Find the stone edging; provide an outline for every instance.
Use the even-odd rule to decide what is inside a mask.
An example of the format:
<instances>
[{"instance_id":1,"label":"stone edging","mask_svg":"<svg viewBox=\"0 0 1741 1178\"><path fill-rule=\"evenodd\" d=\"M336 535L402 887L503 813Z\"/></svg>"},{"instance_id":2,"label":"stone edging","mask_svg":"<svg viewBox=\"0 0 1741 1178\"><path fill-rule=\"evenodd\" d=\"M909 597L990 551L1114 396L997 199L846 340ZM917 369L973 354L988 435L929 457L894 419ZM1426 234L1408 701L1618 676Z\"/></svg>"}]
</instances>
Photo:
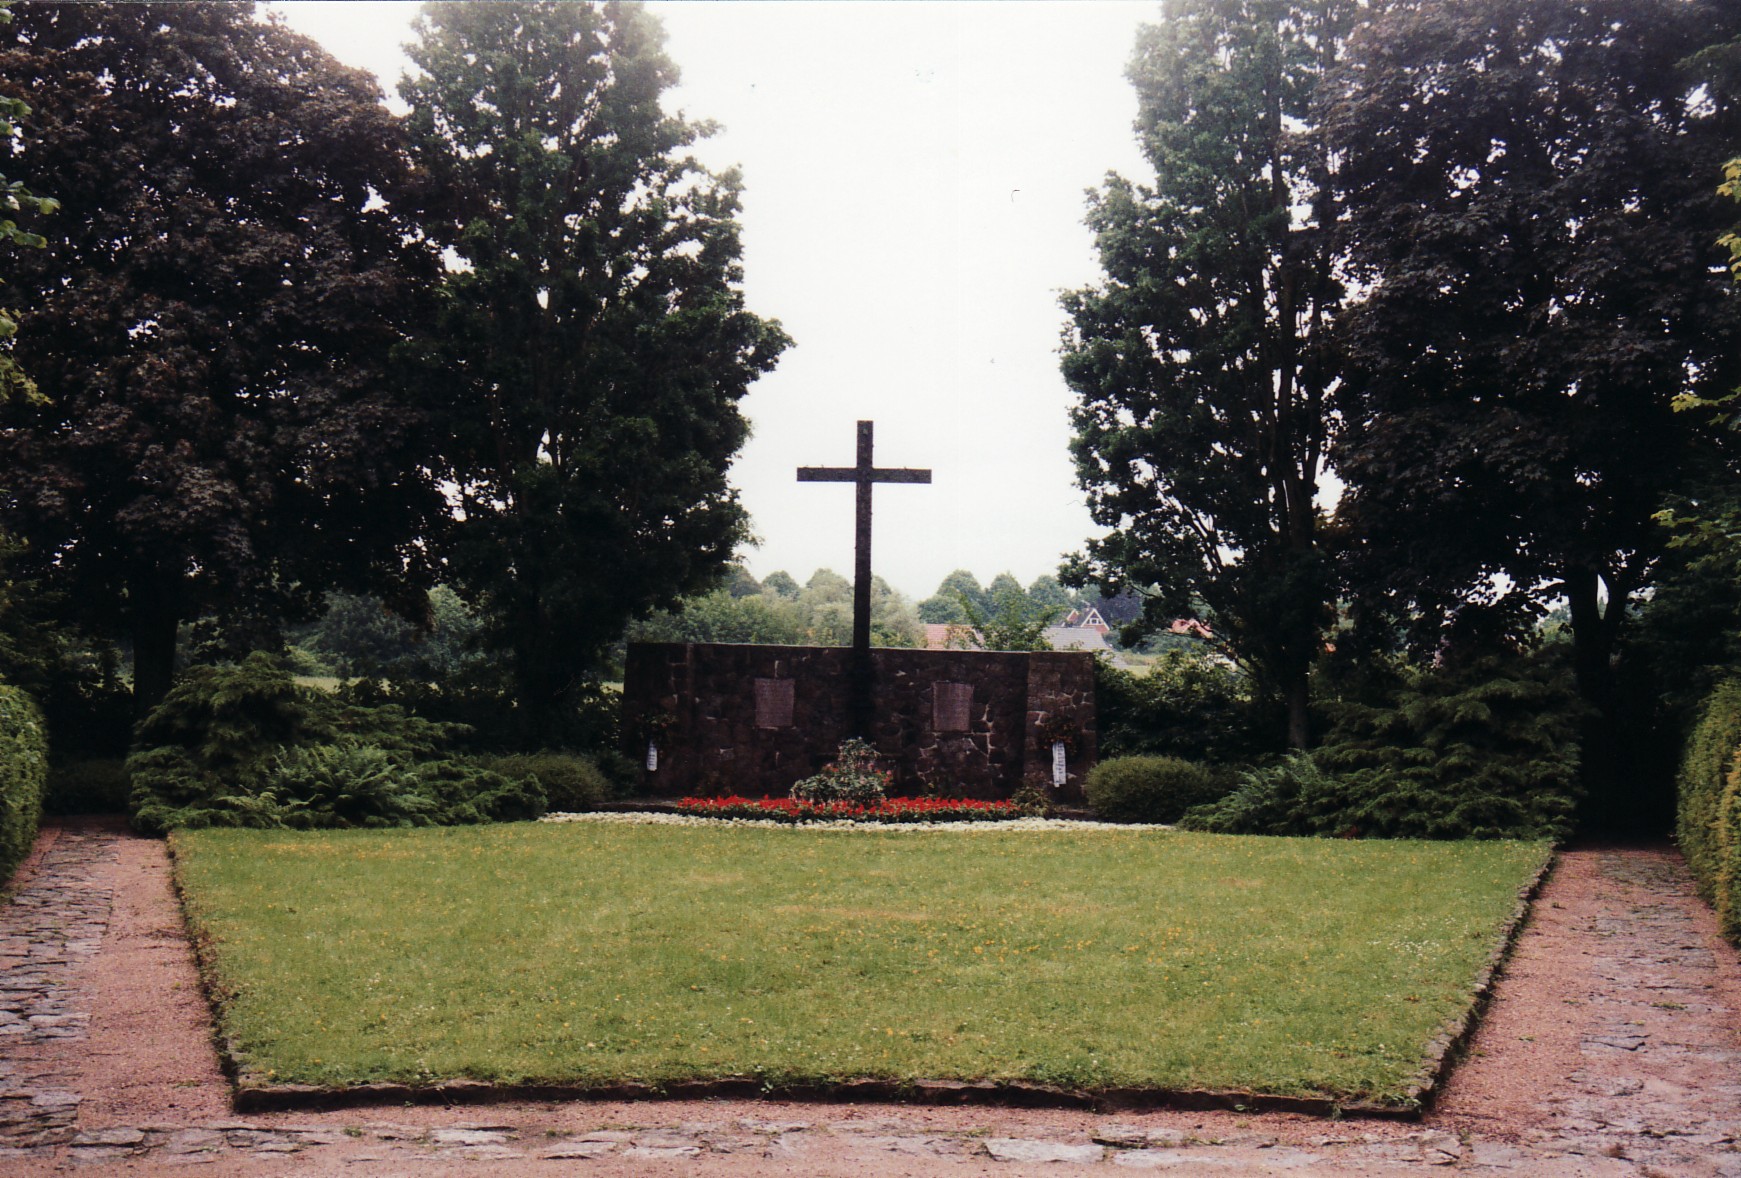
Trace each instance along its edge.
<instances>
[{"instance_id":1,"label":"stone edging","mask_svg":"<svg viewBox=\"0 0 1741 1178\"><path fill-rule=\"evenodd\" d=\"M1514 949L1528 919L1533 903L1558 861L1558 850L1549 851L1542 865L1519 890L1513 911L1502 930L1501 938L1477 976L1470 1003L1440 1031L1430 1044L1426 1058L1405 1092L1405 1100L1417 1106L1417 1116L1428 1110L1439 1095L1452 1068L1466 1049L1492 1000L1495 985ZM1359 1113L1354 1108L1344 1112Z\"/></svg>"},{"instance_id":2,"label":"stone edging","mask_svg":"<svg viewBox=\"0 0 1741 1178\"><path fill-rule=\"evenodd\" d=\"M380 1083L333 1088L309 1085L259 1083L237 1065L229 1044L219 1044L226 1070L236 1081L232 1104L239 1113L306 1111L407 1104L476 1105L522 1102L614 1102L676 1100L774 1100L792 1102L966 1105L1132 1112L1164 1109L1291 1113L1329 1118L1346 1115L1389 1120L1419 1120L1420 1107L1344 1102L1331 1098L1225 1091L1130 1088L1082 1090L1024 1081L887 1080L859 1079L834 1082L774 1084L748 1077L677 1081L657 1085L633 1081L595 1086L548 1083L495 1084L461 1079L427 1086Z\"/></svg>"},{"instance_id":3,"label":"stone edging","mask_svg":"<svg viewBox=\"0 0 1741 1178\"><path fill-rule=\"evenodd\" d=\"M1427 1056L1399 1104L1237 1091L1146 1088L1075 1089L1028 1081L884 1080L865 1078L831 1082L780 1084L743 1076L652 1084L634 1081L592 1086L558 1083L501 1084L457 1079L425 1086L378 1082L340 1087L269 1083L242 1067L238 1045L220 1033L222 1006L209 944L194 930L178 875L172 869L171 882L198 965L201 986L213 1015L213 1036L222 1069L233 1085L232 1106L238 1112L308 1111L389 1105L482 1105L521 1102L610 1102L672 1100L776 1100L827 1103L864 1102L1078 1109L1131 1112L1164 1109L1296 1114L1320 1117L1420 1121L1490 1004L1495 981L1523 929L1533 902L1558 859L1553 851L1517 894L1517 902L1490 957L1477 976L1471 1002L1430 1043Z\"/></svg>"}]
</instances>

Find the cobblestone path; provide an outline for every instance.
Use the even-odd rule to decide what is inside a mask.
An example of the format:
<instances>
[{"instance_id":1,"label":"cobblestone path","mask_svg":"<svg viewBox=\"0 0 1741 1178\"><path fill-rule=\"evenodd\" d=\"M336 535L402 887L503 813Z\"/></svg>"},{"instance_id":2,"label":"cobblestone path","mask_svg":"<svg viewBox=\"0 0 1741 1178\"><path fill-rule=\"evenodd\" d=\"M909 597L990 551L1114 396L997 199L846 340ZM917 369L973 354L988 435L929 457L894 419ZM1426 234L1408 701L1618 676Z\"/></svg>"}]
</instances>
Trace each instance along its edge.
<instances>
[{"instance_id":1,"label":"cobblestone path","mask_svg":"<svg viewBox=\"0 0 1741 1178\"><path fill-rule=\"evenodd\" d=\"M143 1173L448 1174L941 1175L1015 1175L1154 1170L1182 1174L1388 1175L1413 1173L1670 1178L1741 1177L1741 1021L1741 960L1713 937L1714 924L1672 851L1579 849L1566 853L1544 891L1490 1013L1438 1111L1419 1125L1179 1112L1096 1115L1069 1111L754 1103L522 1104L468 1108L407 1108L221 1118L128 1113L118 1121L79 1091L82 1055L119 1046L87 1042L93 1000L86 987L113 913L130 910L110 893L120 831L71 827L59 833L34 874L0 913L0 1174Z\"/></svg>"},{"instance_id":2,"label":"cobblestone path","mask_svg":"<svg viewBox=\"0 0 1741 1178\"><path fill-rule=\"evenodd\" d=\"M113 854L115 835L99 830L60 830L40 857L34 876L0 910L0 1155L21 1150L36 1152L73 1140L80 1096L73 1088L77 1075L75 1046L87 1038L90 1015L85 991L77 984L77 972L99 952L109 919L113 899L98 867Z\"/></svg>"}]
</instances>

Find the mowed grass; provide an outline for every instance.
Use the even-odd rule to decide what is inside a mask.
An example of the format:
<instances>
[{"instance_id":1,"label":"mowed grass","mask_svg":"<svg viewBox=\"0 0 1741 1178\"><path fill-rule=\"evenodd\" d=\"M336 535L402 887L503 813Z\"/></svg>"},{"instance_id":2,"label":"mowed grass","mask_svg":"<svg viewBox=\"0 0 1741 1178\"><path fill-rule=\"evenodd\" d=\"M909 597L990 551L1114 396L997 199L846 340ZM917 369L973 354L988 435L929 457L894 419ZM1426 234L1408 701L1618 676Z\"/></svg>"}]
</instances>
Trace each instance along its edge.
<instances>
[{"instance_id":1,"label":"mowed grass","mask_svg":"<svg viewBox=\"0 0 1741 1178\"><path fill-rule=\"evenodd\" d=\"M278 1083L432 1082L449 1078L594 1084L754 1075L773 1083L845 1079L1019 1079L1088 1087L1217 1088L1397 1100L1435 1033L1464 1006L1523 884L1549 853L1544 844L1377 842L1241 838L1154 831L828 831L718 827L515 824L494 827L309 833L208 831L174 837L177 875L221 996L221 1024L252 1076Z\"/></svg>"}]
</instances>

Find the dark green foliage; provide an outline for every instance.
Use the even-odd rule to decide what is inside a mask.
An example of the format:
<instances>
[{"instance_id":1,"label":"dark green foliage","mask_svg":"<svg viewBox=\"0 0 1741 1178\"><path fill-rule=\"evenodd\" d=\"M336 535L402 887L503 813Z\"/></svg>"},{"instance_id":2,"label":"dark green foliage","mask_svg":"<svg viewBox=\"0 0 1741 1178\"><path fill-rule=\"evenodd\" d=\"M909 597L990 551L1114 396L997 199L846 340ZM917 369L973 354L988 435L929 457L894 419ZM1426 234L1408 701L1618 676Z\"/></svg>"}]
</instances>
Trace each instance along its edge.
<instances>
[{"instance_id":1,"label":"dark green foliage","mask_svg":"<svg viewBox=\"0 0 1741 1178\"><path fill-rule=\"evenodd\" d=\"M1585 737L1590 785L1623 793L1634 788L1612 659L1634 603L1652 582L1667 537L1650 519L1687 475L1690 456L1711 440L1698 415L1673 412L1678 398L1726 396L1741 379L1741 307L1716 240L1734 220L1713 179L1741 136L1741 111L1733 81L1699 75L1682 64L1703 47L1741 34L1741 6L1720 0L1393 0L1361 39L1329 102L1324 123L1340 154L1349 273L1367 289L1338 328L1348 359L1335 461L1349 488L1339 512L1354 539L1346 566L1364 608L1383 610L1424 655L1447 642L1526 633L1556 598L1568 601L1579 691L1594 709Z\"/></svg>"},{"instance_id":2,"label":"dark green foliage","mask_svg":"<svg viewBox=\"0 0 1741 1178\"><path fill-rule=\"evenodd\" d=\"M422 227L429 240L466 263L449 271L430 353L429 388L444 399L450 476L464 511L448 556L454 584L483 620L483 641L509 661L522 744L566 744L567 712L629 620L713 585L749 528L726 471L749 432L738 404L755 378L771 369L789 341L777 325L744 309L737 175L705 171L689 150L708 129L667 112L660 99L677 78L656 19L638 4L430 3L421 8L408 52L420 71L402 83L417 163L427 183Z\"/></svg>"},{"instance_id":3,"label":"dark green foliage","mask_svg":"<svg viewBox=\"0 0 1741 1178\"><path fill-rule=\"evenodd\" d=\"M116 757L75 761L50 768L43 808L46 813L57 815L111 814L128 814L131 786L124 760Z\"/></svg>"},{"instance_id":4,"label":"dark green foliage","mask_svg":"<svg viewBox=\"0 0 1741 1178\"><path fill-rule=\"evenodd\" d=\"M1116 822L1169 824L1177 821L1188 809L1215 801L1227 793L1233 783L1226 775L1210 768L1172 757L1156 756L1128 756L1103 760L1092 768L1083 783L1087 802L1101 820Z\"/></svg>"},{"instance_id":5,"label":"dark green foliage","mask_svg":"<svg viewBox=\"0 0 1741 1178\"><path fill-rule=\"evenodd\" d=\"M1220 645L1288 706L1288 742L1302 748L1308 739L1308 672L1327 624L1333 586L1317 498L1334 426L1327 395L1340 375L1326 325L1343 297L1328 234L1335 215L1329 158L1312 126L1314 96L1360 9L1346 0L1167 0L1161 23L1143 28L1129 74L1138 91L1140 143L1157 176L1152 189L1115 176L1091 201L1089 216L1106 281L1067 295L1062 370L1075 396L1072 451L1093 520L1110 531L1071 563L1066 579L1117 591L1131 586L1146 594L1145 627L1152 630L1201 613Z\"/></svg>"},{"instance_id":6,"label":"dark green foliage","mask_svg":"<svg viewBox=\"0 0 1741 1178\"><path fill-rule=\"evenodd\" d=\"M45 247L47 239L18 223L14 218L23 214L29 224L29 214L51 214L58 206L58 200L31 192L23 180L0 173L0 244L37 248ZM0 400L36 398L39 394L35 384L8 352L0 351ZM21 137L20 123L30 114L29 104L15 97L0 97L0 140L8 142ZM10 307L0 307L0 346L16 335L18 312ZM0 4L0 25L9 24L12 19L9 0Z\"/></svg>"},{"instance_id":7,"label":"dark green foliage","mask_svg":"<svg viewBox=\"0 0 1741 1178\"><path fill-rule=\"evenodd\" d=\"M327 595L325 611L313 622L294 628L287 634L293 658L301 652L314 668L304 673L431 680L445 680L469 674L487 660L476 648L478 622L451 588L439 585L428 592L423 619L415 623L394 612L385 601L373 596L335 592Z\"/></svg>"},{"instance_id":8,"label":"dark green foliage","mask_svg":"<svg viewBox=\"0 0 1741 1178\"><path fill-rule=\"evenodd\" d=\"M591 757L554 750L534 753L479 759L482 766L510 780L531 779L544 793L548 810L555 812L582 812L590 810L615 792L613 785Z\"/></svg>"},{"instance_id":9,"label":"dark green foliage","mask_svg":"<svg viewBox=\"0 0 1741 1178\"><path fill-rule=\"evenodd\" d=\"M547 799L535 778L512 779L474 762L462 759L445 759L421 763L416 767L417 789L434 803L437 824L450 825L533 820L545 813Z\"/></svg>"},{"instance_id":10,"label":"dark green foliage","mask_svg":"<svg viewBox=\"0 0 1741 1178\"><path fill-rule=\"evenodd\" d=\"M419 718L394 705L368 707L299 685L269 657L257 653L237 666L192 667L139 728L137 747L125 765L131 780L135 827L148 834L175 828L210 826L300 827L444 824L537 816L544 796L535 780L514 781L475 764L453 759L448 750L460 727Z\"/></svg>"},{"instance_id":11,"label":"dark green foliage","mask_svg":"<svg viewBox=\"0 0 1741 1178\"><path fill-rule=\"evenodd\" d=\"M307 39L239 4L16 4L16 37L0 49L4 92L29 97L36 136L28 145L0 139L0 171L27 155L32 181L63 200L46 248L9 255L5 291L29 304L12 351L44 396L0 405L0 521L30 544L23 561L94 635L131 642L140 715L167 691L175 662L178 623L209 615L293 616L313 610L325 589L394 583L425 565L429 547L411 543L446 514L426 449L432 433L390 371L389 360L413 328L427 321L436 259L397 201L408 168L397 125L368 74L342 66Z\"/></svg>"},{"instance_id":12,"label":"dark green foliage","mask_svg":"<svg viewBox=\"0 0 1741 1178\"><path fill-rule=\"evenodd\" d=\"M1716 908L1724 936L1741 944L1741 682L1730 680L1719 685L1710 695L1686 743L1678 781L1677 840L1702 896Z\"/></svg>"},{"instance_id":13,"label":"dark green foliage","mask_svg":"<svg viewBox=\"0 0 1741 1178\"><path fill-rule=\"evenodd\" d=\"M1569 832L1578 797L1578 734L1583 712L1563 659L1552 651L1506 660L1487 658L1455 671L1412 672L1389 704L1343 703L1329 706L1333 724L1317 752L1246 774L1239 788L1221 803L1189 816L1192 828L1228 833L1424 838L1562 838Z\"/></svg>"},{"instance_id":14,"label":"dark green foliage","mask_svg":"<svg viewBox=\"0 0 1741 1178\"><path fill-rule=\"evenodd\" d=\"M1318 767L1310 753L1293 751L1272 762L1242 771L1237 786L1217 801L1197 807L1182 816L1178 824L1183 829L1230 834L1295 834L1320 833L1319 826L1334 826L1335 806L1342 800L1338 784ZM1327 808L1332 820L1327 824L1314 822ZM1333 833L1347 833L1345 827Z\"/></svg>"},{"instance_id":15,"label":"dark green foliage","mask_svg":"<svg viewBox=\"0 0 1741 1178\"><path fill-rule=\"evenodd\" d=\"M1285 715L1273 699L1253 695L1250 679L1197 646L1194 650L1168 650L1141 675L1121 669L1105 659L1096 660L1096 700L1101 754L1107 757L1153 754L1221 764L1249 761L1278 752L1285 742Z\"/></svg>"},{"instance_id":16,"label":"dark green foliage","mask_svg":"<svg viewBox=\"0 0 1741 1178\"><path fill-rule=\"evenodd\" d=\"M48 767L48 738L40 713L32 699L20 689L0 683L0 884L7 880L28 853L34 841L40 821Z\"/></svg>"},{"instance_id":17,"label":"dark green foliage","mask_svg":"<svg viewBox=\"0 0 1741 1178\"><path fill-rule=\"evenodd\" d=\"M260 794L282 799L281 824L298 829L422 825L432 820L437 806L418 791L417 769L379 747L356 744L322 744L288 747L276 754L258 777Z\"/></svg>"}]
</instances>

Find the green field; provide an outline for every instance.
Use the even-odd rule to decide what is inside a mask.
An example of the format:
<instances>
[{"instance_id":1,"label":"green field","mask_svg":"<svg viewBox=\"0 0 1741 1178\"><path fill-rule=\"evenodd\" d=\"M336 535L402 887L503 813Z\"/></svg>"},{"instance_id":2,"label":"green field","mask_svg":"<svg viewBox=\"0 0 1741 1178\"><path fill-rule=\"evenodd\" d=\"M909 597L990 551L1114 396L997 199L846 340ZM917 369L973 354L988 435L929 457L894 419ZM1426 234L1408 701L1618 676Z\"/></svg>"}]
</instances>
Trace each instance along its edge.
<instances>
[{"instance_id":1,"label":"green field","mask_svg":"<svg viewBox=\"0 0 1741 1178\"><path fill-rule=\"evenodd\" d=\"M176 871L222 1007L221 1023L251 1078L281 1083L432 1082L447 1078L585 1083L756 1075L771 1082L850 1079L1019 1079L1088 1087L1222 1088L1388 1100L1399 1098L1436 1031L1463 1008L1523 884L1549 853L1544 844L1376 842L1239 838L1156 831L830 831L720 827L510 824L491 827L309 833L208 831L175 836Z\"/></svg>"}]
</instances>

